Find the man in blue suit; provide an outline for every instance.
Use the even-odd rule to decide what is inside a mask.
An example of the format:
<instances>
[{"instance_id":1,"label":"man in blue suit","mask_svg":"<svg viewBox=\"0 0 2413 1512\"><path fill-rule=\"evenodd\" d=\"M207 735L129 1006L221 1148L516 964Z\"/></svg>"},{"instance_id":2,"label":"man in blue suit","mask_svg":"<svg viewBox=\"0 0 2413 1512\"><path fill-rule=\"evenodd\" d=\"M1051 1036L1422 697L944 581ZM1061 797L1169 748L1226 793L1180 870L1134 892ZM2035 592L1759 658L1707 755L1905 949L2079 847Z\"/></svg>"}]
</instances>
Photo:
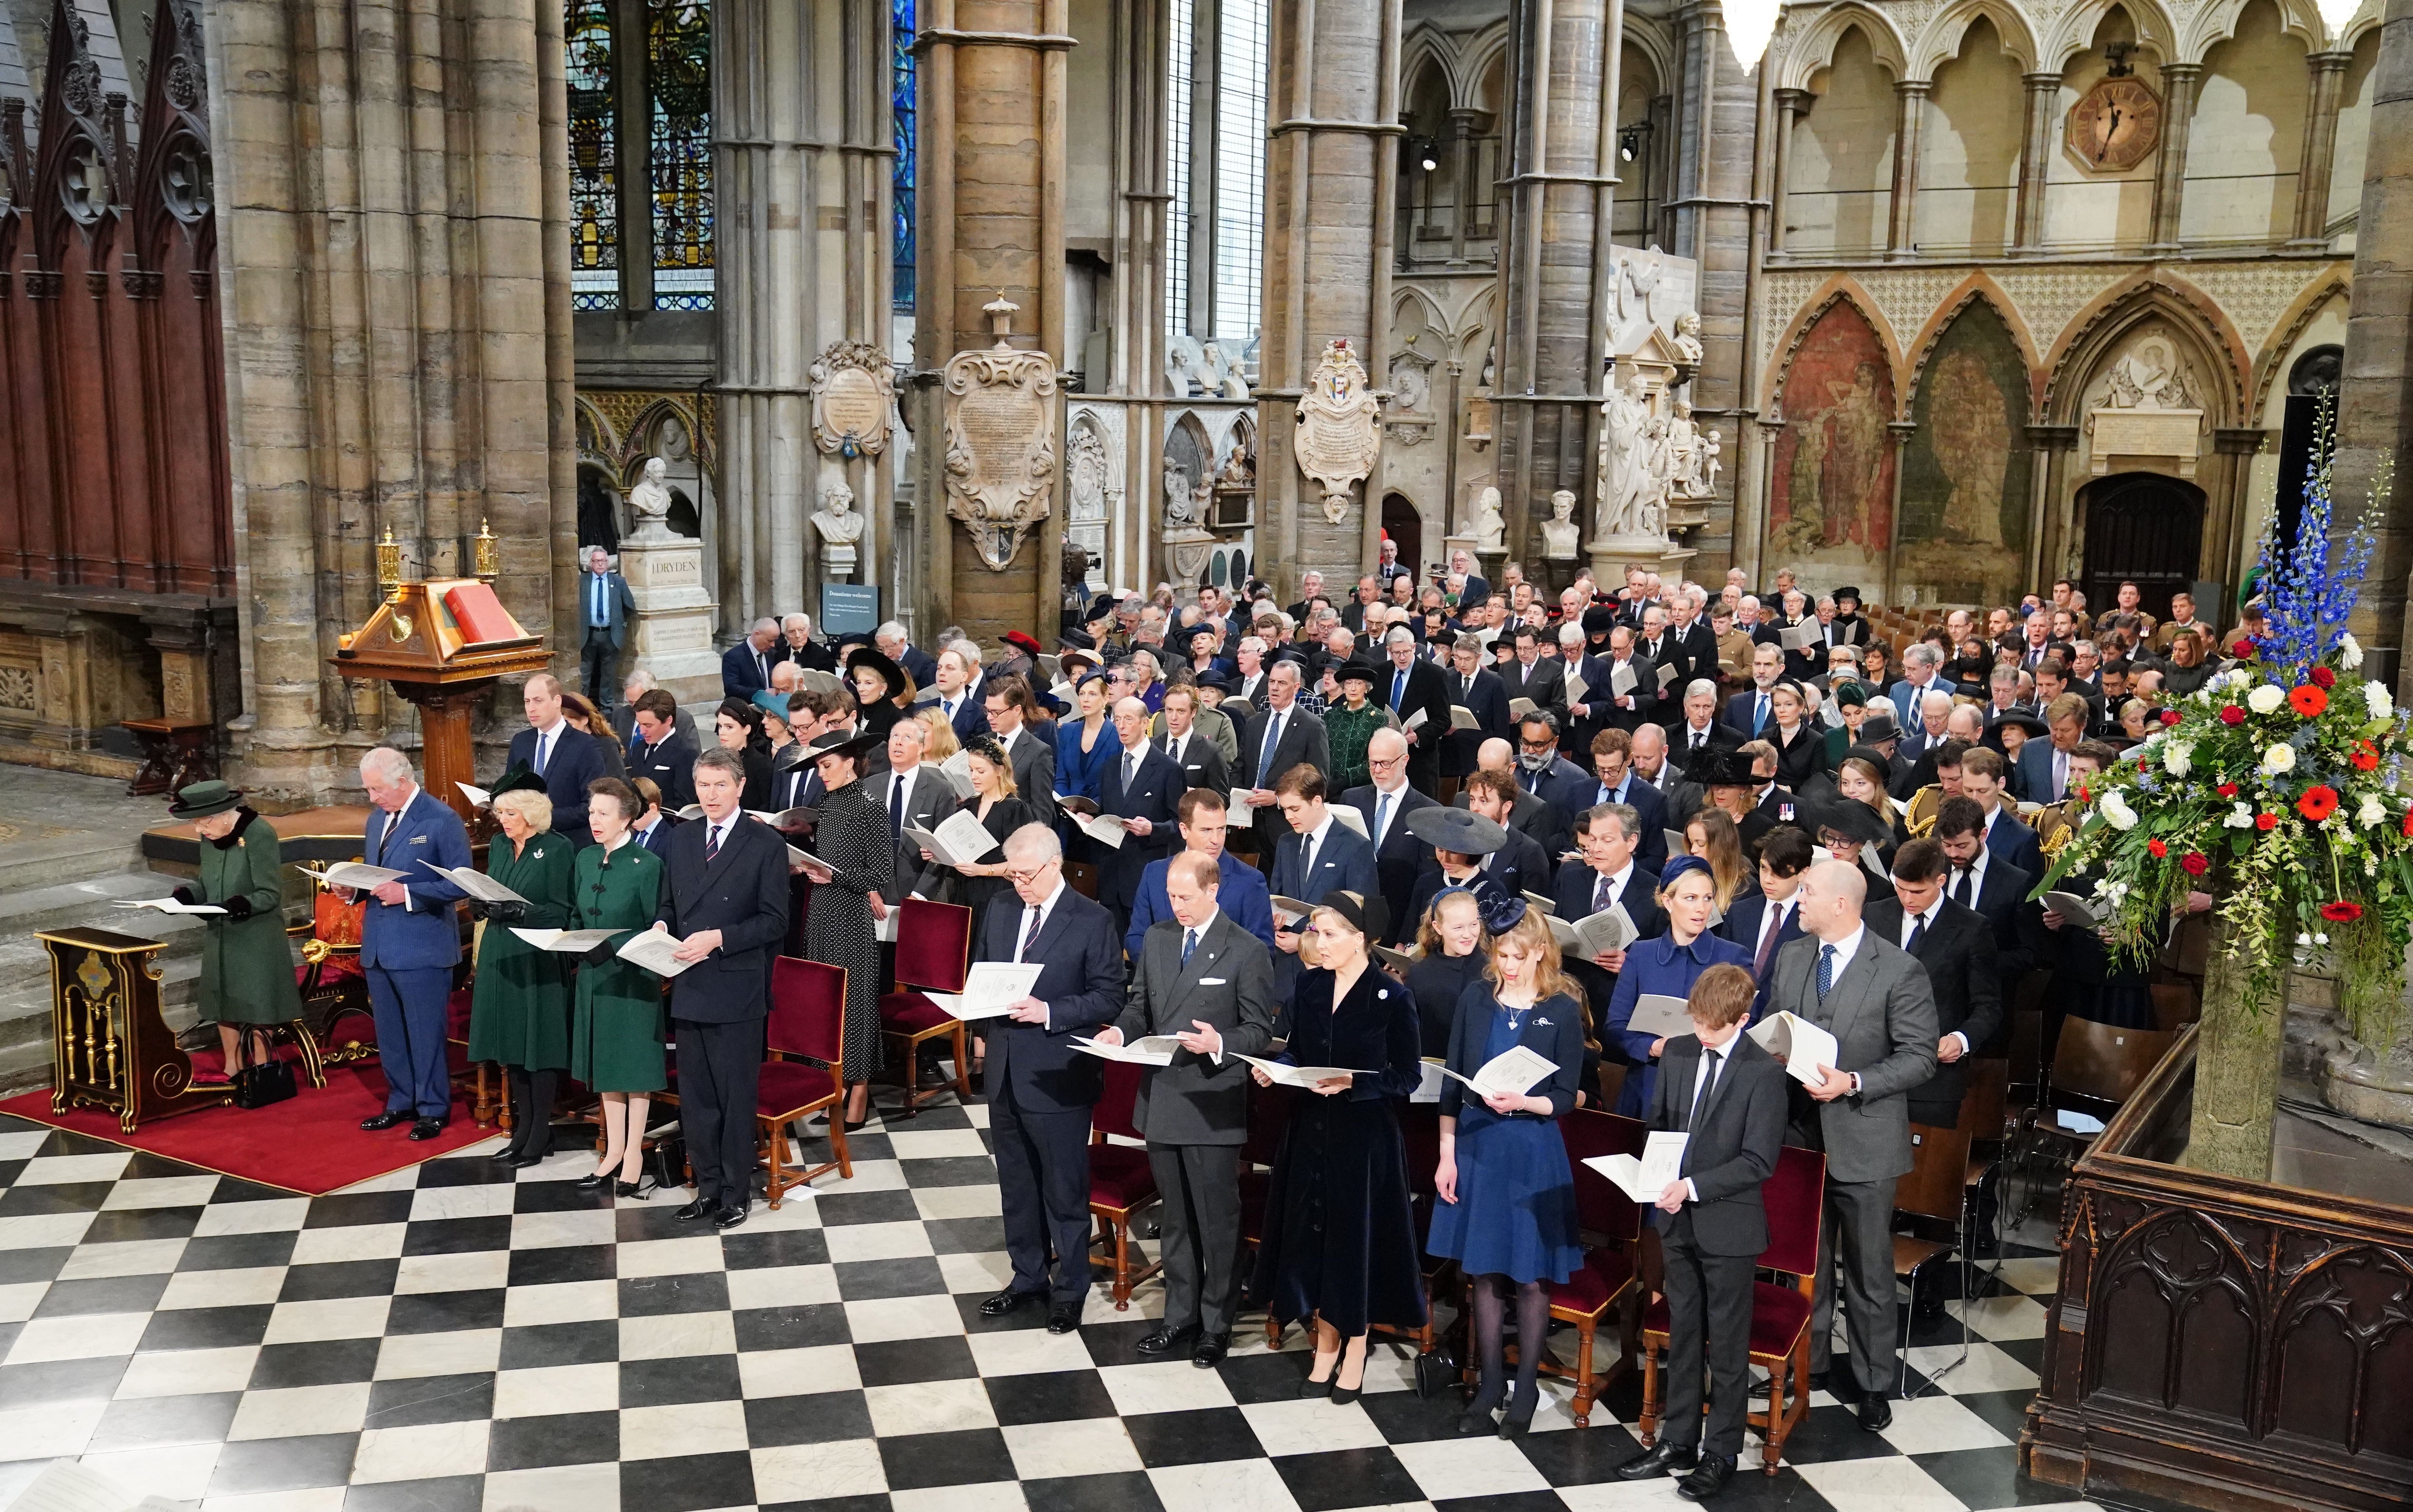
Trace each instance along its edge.
<instances>
[{"instance_id":1,"label":"man in blue suit","mask_svg":"<svg viewBox=\"0 0 2413 1512\"><path fill-rule=\"evenodd\" d=\"M1101 812L1122 817L1128 825L1120 846L1106 851L1097 877L1098 899L1114 912L1118 926L1128 924L1142 873L1149 864L1173 854L1178 840L1176 823L1178 804L1187 790L1183 771L1148 738L1149 711L1140 699L1127 697L1115 704L1111 719L1122 746L1100 778Z\"/></svg>"},{"instance_id":2,"label":"man in blue suit","mask_svg":"<svg viewBox=\"0 0 2413 1512\"><path fill-rule=\"evenodd\" d=\"M977 687L981 670L963 646L952 646L940 652L935 661L936 681L930 696L916 703L915 712L936 705L947 716L959 742L968 742L975 734L990 733L983 696Z\"/></svg>"},{"instance_id":3,"label":"man in blue suit","mask_svg":"<svg viewBox=\"0 0 2413 1512\"><path fill-rule=\"evenodd\" d=\"M1173 917L1166 879L1172 863L1181 852L1198 855L1215 862L1221 879L1217 891L1217 906L1243 929L1273 948L1275 932L1265 874L1230 855L1225 848L1228 814L1223 793L1198 787L1183 794L1177 807L1183 852L1149 863L1141 874L1124 938L1125 948L1135 963L1141 952L1148 927Z\"/></svg>"},{"instance_id":4,"label":"man in blue suit","mask_svg":"<svg viewBox=\"0 0 2413 1512\"><path fill-rule=\"evenodd\" d=\"M1604 803L1623 804L1636 810L1638 832L1635 860L1645 870L1654 875L1664 868L1667 856L1665 832L1667 825L1665 796L1634 772L1630 763L1633 738L1626 731L1613 728L1601 731L1591 744L1595 774L1583 790L1559 802L1578 815Z\"/></svg>"},{"instance_id":5,"label":"man in blue suit","mask_svg":"<svg viewBox=\"0 0 2413 1512\"><path fill-rule=\"evenodd\" d=\"M2050 735L2047 740L2029 740L2019 751L2018 772L2021 790L2030 801L2045 804L2057 803L2070 795L2071 771L2070 755L2084 738L2090 709L2083 696L2065 692L2050 702L2042 712Z\"/></svg>"},{"instance_id":6,"label":"man in blue suit","mask_svg":"<svg viewBox=\"0 0 2413 1512\"><path fill-rule=\"evenodd\" d=\"M1072 1042L1115 1021L1125 1002L1122 950L1106 910L1065 885L1059 842L1052 830L1033 823L1005 840L1005 860L1019 907L1005 906L1002 897L987 911L975 959L1044 964L1036 984L1003 1017L986 1020L984 1077L1011 1278L1005 1288L978 1304L984 1317L1003 1317L1029 1302L1047 1301L1051 1334L1076 1330L1090 1285L1088 1246L1091 1110L1102 1092L1102 1063Z\"/></svg>"},{"instance_id":7,"label":"man in blue suit","mask_svg":"<svg viewBox=\"0 0 2413 1512\"><path fill-rule=\"evenodd\" d=\"M1373 844L1335 817L1327 805L1325 777L1310 764L1299 763L1284 773L1275 785L1278 806L1291 832L1279 841L1270 876L1272 894L1312 905L1329 891L1343 890L1371 897L1381 891ZM1276 986L1284 999L1301 966L1297 956L1299 934L1277 922Z\"/></svg>"},{"instance_id":8,"label":"man in blue suit","mask_svg":"<svg viewBox=\"0 0 2413 1512\"><path fill-rule=\"evenodd\" d=\"M600 544L587 553L588 572L581 581L581 661L586 696L600 712L610 712L613 665L626 643L629 625L637 610L626 578L611 569L610 554Z\"/></svg>"},{"instance_id":9,"label":"man in blue suit","mask_svg":"<svg viewBox=\"0 0 2413 1512\"><path fill-rule=\"evenodd\" d=\"M452 1106L446 1049L447 1002L461 945L453 908L463 892L421 863L459 869L472 865L465 824L452 809L422 790L405 755L381 746L361 758L360 776L375 810L364 829L363 857L367 864L406 873L371 890L363 923L359 959L366 978L377 1033L379 1060L389 1082L386 1110L362 1121L361 1128L375 1133L410 1120L412 1140L433 1139L447 1127ZM352 889L338 889L348 901Z\"/></svg>"},{"instance_id":10,"label":"man in blue suit","mask_svg":"<svg viewBox=\"0 0 2413 1512\"><path fill-rule=\"evenodd\" d=\"M588 822L588 784L608 775L600 740L568 724L564 715L561 685L551 674L540 673L526 679L522 704L530 727L514 734L509 749L508 766L525 768L542 778L552 806L554 831L565 837L575 849L594 843Z\"/></svg>"},{"instance_id":11,"label":"man in blue suit","mask_svg":"<svg viewBox=\"0 0 2413 1512\"><path fill-rule=\"evenodd\" d=\"M1741 741L1756 739L1773 718L1770 690L1784 673L1784 653L1775 645L1764 644L1754 648L1751 666L1754 687L1730 696L1723 718L1726 727Z\"/></svg>"},{"instance_id":12,"label":"man in blue suit","mask_svg":"<svg viewBox=\"0 0 2413 1512\"><path fill-rule=\"evenodd\" d=\"M1433 847L1412 834L1405 821L1419 809L1441 807L1411 785L1407 775L1414 758L1403 736L1395 730L1375 731L1367 749L1371 783L1345 792L1341 800L1358 812L1366 823L1368 837L1375 851L1377 876L1390 916L1390 936L1379 943L1394 945L1415 935L1417 921L1410 910L1418 877L1437 867Z\"/></svg>"},{"instance_id":13,"label":"man in blue suit","mask_svg":"<svg viewBox=\"0 0 2413 1512\"><path fill-rule=\"evenodd\" d=\"M724 696L749 702L755 693L770 687L771 667L786 658L778 648L780 632L777 621L765 617L755 622L747 639L728 648L723 657L721 672Z\"/></svg>"},{"instance_id":14,"label":"man in blue suit","mask_svg":"<svg viewBox=\"0 0 2413 1512\"><path fill-rule=\"evenodd\" d=\"M2004 788L2005 771L2001 754L1981 747L1963 753L1961 767L1961 793L1978 803L1985 813L1983 827L1985 847L1991 854L2036 878L2045 870L2036 829L2013 812Z\"/></svg>"}]
</instances>

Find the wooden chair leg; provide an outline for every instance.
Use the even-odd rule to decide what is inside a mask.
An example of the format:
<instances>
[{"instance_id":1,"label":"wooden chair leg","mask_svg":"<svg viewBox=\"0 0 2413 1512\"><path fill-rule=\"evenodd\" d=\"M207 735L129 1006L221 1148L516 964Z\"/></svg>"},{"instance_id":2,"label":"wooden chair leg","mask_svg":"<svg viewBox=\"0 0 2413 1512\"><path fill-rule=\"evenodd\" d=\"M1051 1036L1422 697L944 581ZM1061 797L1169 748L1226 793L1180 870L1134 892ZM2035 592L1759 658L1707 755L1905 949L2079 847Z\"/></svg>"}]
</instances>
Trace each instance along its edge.
<instances>
[{"instance_id":1,"label":"wooden chair leg","mask_svg":"<svg viewBox=\"0 0 2413 1512\"><path fill-rule=\"evenodd\" d=\"M758 1126L767 1130L768 1173L766 1187L769 1208L775 1211L781 1206L783 1190L783 1158L788 1138L788 1129L786 1123L758 1118Z\"/></svg>"},{"instance_id":2,"label":"wooden chair leg","mask_svg":"<svg viewBox=\"0 0 2413 1512\"><path fill-rule=\"evenodd\" d=\"M1132 1291L1129 1252L1130 1225L1127 1218L1116 1220L1113 1224L1115 1247L1113 1298L1117 1311L1128 1311Z\"/></svg>"},{"instance_id":3,"label":"wooden chair leg","mask_svg":"<svg viewBox=\"0 0 2413 1512\"><path fill-rule=\"evenodd\" d=\"M828 1121L833 1150L840 1172L841 1179L851 1179L851 1159L845 1129L845 1096L842 1090L839 1100L832 1105Z\"/></svg>"},{"instance_id":4,"label":"wooden chair leg","mask_svg":"<svg viewBox=\"0 0 2413 1512\"><path fill-rule=\"evenodd\" d=\"M1655 1443L1660 1413L1658 1367L1656 1351L1645 1342L1641 1358L1644 1376L1644 1391L1637 1436L1646 1449Z\"/></svg>"},{"instance_id":5,"label":"wooden chair leg","mask_svg":"<svg viewBox=\"0 0 2413 1512\"><path fill-rule=\"evenodd\" d=\"M973 1096L970 1084L969 1035L964 1024L957 1019L951 1032L951 1045L955 1068L955 1086L960 1103L968 1106L972 1101Z\"/></svg>"},{"instance_id":6,"label":"wooden chair leg","mask_svg":"<svg viewBox=\"0 0 2413 1512\"><path fill-rule=\"evenodd\" d=\"M1593 1356L1597 1324L1595 1317L1578 1321L1578 1344L1577 1367L1577 1390L1573 1405L1573 1418L1577 1427L1588 1427L1590 1413L1597 1395L1597 1384L1593 1370Z\"/></svg>"}]
</instances>

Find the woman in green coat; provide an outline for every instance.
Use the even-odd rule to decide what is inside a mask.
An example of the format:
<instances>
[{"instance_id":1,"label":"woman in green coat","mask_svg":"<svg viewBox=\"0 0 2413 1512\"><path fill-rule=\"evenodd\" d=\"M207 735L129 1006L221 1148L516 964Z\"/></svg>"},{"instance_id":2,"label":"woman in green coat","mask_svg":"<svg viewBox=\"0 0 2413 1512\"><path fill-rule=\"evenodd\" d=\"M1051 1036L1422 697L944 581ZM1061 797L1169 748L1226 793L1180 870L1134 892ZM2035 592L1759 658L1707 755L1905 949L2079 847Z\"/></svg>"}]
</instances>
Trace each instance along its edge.
<instances>
[{"instance_id":1,"label":"woman in green coat","mask_svg":"<svg viewBox=\"0 0 2413 1512\"><path fill-rule=\"evenodd\" d=\"M471 914L487 922L479 945L474 977L467 1056L473 1061L496 1061L506 1069L513 1123L513 1138L493 1160L510 1168L534 1165L548 1155L556 1074L569 1065L569 960L527 942L513 928L561 928L570 924L572 851L569 838L552 833L553 811L540 777L516 769L496 786L491 808L503 834L489 844L485 874L528 901L470 904Z\"/></svg>"},{"instance_id":2,"label":"woman in green coat","mask_svg":"<svg viewBox=\"0 0 2413 1512\"><path fill-rule=\"evenodd\" d=\"M205 927L198 996L200 1019L218 1024L226 1080L245 1064L241 1027L284 1025L303 1017L292 954L283 920L279 839L272 825L241 802L243 794L223 780L186 785L170 809L172 818L193 822L201 841L197 884L173 890L177 902L221 907L223 913L200 915Z\"/></svg>"},{"instance_id":3,"label":"woman in green coat","mask_svg":"<svg viewBox=\"0 0 2413 1512\"><path fill-rule=\"evenodd\" d=\"M629 824L645 808L626 782L606 777L589 783L589 824L597 844L578 852L574 872L575 928L617 931L587 955L578 973L571 1052L571 1073L601 1097L606 1149L594 1173L577 1184L591 1191L611 1184L618 1196L637 1196L649 1096L667 1085L662 978L614 955L630 935L651 927L658 915L663 867L659 858L633 838Z\"/></svg>"}]
</instances>

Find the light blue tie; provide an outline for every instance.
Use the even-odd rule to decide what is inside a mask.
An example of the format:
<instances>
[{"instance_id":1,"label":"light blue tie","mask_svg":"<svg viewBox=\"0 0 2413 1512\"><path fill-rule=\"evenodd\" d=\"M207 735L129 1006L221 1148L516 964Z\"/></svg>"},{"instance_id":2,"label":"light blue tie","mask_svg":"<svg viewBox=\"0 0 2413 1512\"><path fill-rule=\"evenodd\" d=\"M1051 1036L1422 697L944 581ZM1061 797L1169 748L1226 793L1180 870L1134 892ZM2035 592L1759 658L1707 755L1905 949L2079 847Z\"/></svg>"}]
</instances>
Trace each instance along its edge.
<instances>
[{"instance_id":1,"label":"light blue tie","mask_svg":"<svg viewBox=\"0 0 2413 1512\"><path fill-rule=\"evenodd\" d=\"M1816 990L1819 1001L1823 1004L1833 985L1833 960L1836 948L1830 944L1821 946L1816 977Z\"/></svg>"},{"instance_id":2,"label":"light blue tie","mask_svg":"<svg viewBox=\"0 0 2413 1512\"><path fill-rule=\"evenodd\" d=\"M1384 793L1379 796L1374 835L1375 843L1379 846L1387 831L1387 818L1389 808L1393 800L1391 794Z\"/></svg>"},{"instance_id":3,"label":"light blue tie","mask_svg":"<svg viewBox=\"0 0 2413 1512\"><path fill-rule=\"evenodd\" d=\"M535 755L534 770L536 775L541 777L545 772L551 735L540 732L540 737Z\"/></svg>"},{"instance_id":4,"label":"light blue tie","mask_svg":"<svg viewBox=\"0 0 2413 1512\"><path fill-rule=\"evenodd\" d=\"M1769 706L1769 695L1764 692L1759 694L1756 702L1754 732L1755 735L1763 731L1768 720Z\"/></svg>"},{"instance_id":5,"label":"light blue tie","mask_svg":"<svg viewBox=\"0 0 2413 1512\"><path fill-rule=\"evenodd\" d=\"M1273 775L1271 770L1272 763L1280 743L1283 715L1277 712L1270 720L1256 776L1259 786L1266 786Z\"/></svg>"}]
</instances>

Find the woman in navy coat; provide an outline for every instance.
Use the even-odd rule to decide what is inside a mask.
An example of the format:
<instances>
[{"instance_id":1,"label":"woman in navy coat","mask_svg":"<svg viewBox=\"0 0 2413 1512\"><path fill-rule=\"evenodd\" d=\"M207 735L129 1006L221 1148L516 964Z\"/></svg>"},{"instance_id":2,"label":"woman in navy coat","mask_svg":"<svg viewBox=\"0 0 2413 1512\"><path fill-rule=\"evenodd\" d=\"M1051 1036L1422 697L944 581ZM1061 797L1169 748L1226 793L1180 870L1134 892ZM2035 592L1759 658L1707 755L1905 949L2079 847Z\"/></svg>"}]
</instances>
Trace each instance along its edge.
<instances>
[{"instance_id":1,"label":"woman in navy coat","mask_svg":"<svg viewBox=\"0 0 2413 1512\"><path fill-rule=\"evenodd\" d=\"M1715 881L1708 862L1693 855L1672 858L1662 874L1659 901L1667 917L1667 928L1661 936L1630 945L1600 1035L1606 1046L1612 1038L1632 1063L1621 1092L1617 1112L1638 1119L1647 1115L1664 1040L1627 1028L1642 995L1663 995L1688 1000L1693 984L1710 966L1723 963L1751 966L1751 950L1708 932L1714 907Z\"/></svg>"},{"instance_id":2,"label":"woman in navy coat","mask_svg":"<svg viewBox=\"0 0 2413 1512\"><path fill-rule=\"evenodd\" d=\"M1566 1282L1583 1263L1572 1171L1556 1120L1575 1105L1584 1062L1584 1013L1546 923L1520 899L1502 898L1486 909L1492 934L1485 976L1465 989L1455 1021L1446 1067L1459 1075L1473 1077L1486 1063L1521 1045L1556 1068L1523 1093L1478 1094L1456 1078L1444 1080L1440 1102L1440 1155L1434 1183L1439 1197L1426 1247L1431 1255L1455 1259L1473 1281L1474 1338L1482 1365L1478 1390L1456 1427L1461 1436L1492 1431L1494 1409L1507 1403L1497 1429L1503 1439L1526 1432L1538 1404L1537 1367L1546 1348L1549 1319L1549 1283ZM1513 1294L1517 1306L1519 1356L1513 1398L1508 1393L1504 1366L1506 1302Z\"/></svg>"}]
</instances>

